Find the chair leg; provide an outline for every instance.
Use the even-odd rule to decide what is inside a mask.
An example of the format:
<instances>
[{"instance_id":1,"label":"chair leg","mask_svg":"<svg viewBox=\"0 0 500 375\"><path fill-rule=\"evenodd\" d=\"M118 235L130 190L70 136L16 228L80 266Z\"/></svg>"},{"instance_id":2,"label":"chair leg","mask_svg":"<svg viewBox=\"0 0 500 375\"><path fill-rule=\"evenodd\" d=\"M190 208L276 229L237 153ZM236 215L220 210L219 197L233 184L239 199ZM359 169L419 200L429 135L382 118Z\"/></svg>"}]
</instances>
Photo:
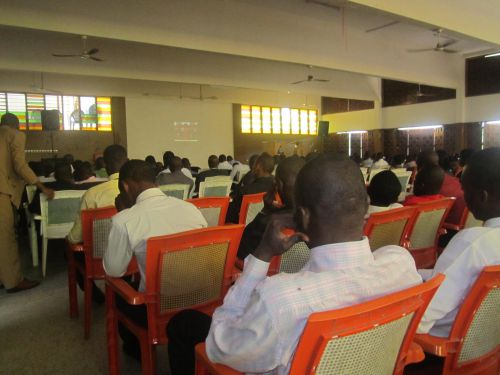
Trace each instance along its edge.
<instances>
[{"instance_id":1,"label":"chair leg","mask_svg":"<svg viewBox=\"0 0 500 375\"><path fill-rule=\"evenodd\" d=\"M141 351L141 355L142 375L155 375L156 371L156 346L150 344L147 340L147 334L145 337L139 338L140 342Z\"/></svg>"},{"instance_id":2,"label":"chair leg","mask_svg":"<svg viewBox=\"0 0 500 375\"><path fill-rule=\"evenodd\" d=\"M29 232L30 248L31 246L32 257L33 267L37 267L39 263L38 250L38 244L36 228L34 223L31 219L28 230Z\"/></svg>"},{"instance_id":3,"label":"chair leg","mask_svg":"<svg viewBox=\"0 0 500 375\"><path fill-rule=\"evenodd\" d=\"M42 258L42 277L45 277L46 273L46 264L47 258L48 242L48 238L45 236L43 236L42 243L43 241Z\"/></svg>"},{"instance_id":4,"label":"chair leg","mask_svg":"<svg viewBox=\"0 0 500 375\"><path fill-rule=\"evenodd\" d=\"M76 269L74 257L72 250L68 247L67 251L68 267L68 282L69 302L69 306L70 318L77 318L79 313L78 308L77 288L76 275L77 270Z\"/></svg>"},{"instance_id":5,"label":"chair leg","mask_svg":"<svg viewBox=\"0 0 500 375\"><path fill-rule=\"evenodd\" d=\"M92 298L92 279L85 277L84 284L85 284L84 293L84 339L88 339L90 335L91 318Z\"/></svg>"},{"instance_id":6,"label":"chair leg","mask_svg":"<svg viewBox=\"0 0 500 375\"><path fill-rule=\"evenodd\" d=\"M108 361L108 375L119 375L120 371L119 369L118 338L118 324L116 312L115 300L115 296L112 290L106 285L106 323L107 339Z\"/></svg>"}]
</instances>

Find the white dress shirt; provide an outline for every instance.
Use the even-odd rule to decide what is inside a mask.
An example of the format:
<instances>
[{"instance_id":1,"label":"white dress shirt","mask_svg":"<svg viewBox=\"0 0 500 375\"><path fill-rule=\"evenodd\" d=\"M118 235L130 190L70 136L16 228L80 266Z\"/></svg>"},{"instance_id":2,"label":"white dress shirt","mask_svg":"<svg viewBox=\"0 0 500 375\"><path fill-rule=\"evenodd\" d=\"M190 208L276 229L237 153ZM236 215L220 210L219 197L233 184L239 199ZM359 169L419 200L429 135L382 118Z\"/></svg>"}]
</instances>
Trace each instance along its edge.
<instances>
[{"instance_id":1,"label":"white dress shirt","mask_svg":"<svg viewBox=\"0 0 500 375\"><path fill-rule=\"evenodd\" d=\"M141 276L139 291L144 291L145 287L146 249L146 241L151 237L166 235L207 227L207 223L200 211L192 204L173 197L167 197L159 188L152 188L142 192L138 197L135 205L128 209L122 211L113 217L112 226L109 237L108 246L103 258L103 263L106 274L115 277L120 277L124 274L133 255L135 254Z\"/></svg>"},{"instance_id":2,"label":"white dress shirt","mask_svg":"<svg viewBox=\"0 0 500 375\"><path fill-rule=\"evenodd\" d=\"M486 220L483 227L476 227L462 230L454 236L438 259L433 270L418 270L425 279L442 272L446 277L434 296L423 317L418 328L417 333L428 333L434 336L448 337L452 325L463 301L479 274L485 266L500 264L500 217Z\"/></svg>"},{"instance_id":3,"label":"white dress shirt","mask_svg":"<svg viewBox=\"0 0 500 375\"><path fill-rule=\"evenodd\" d=\"M372 164L371 168L376 169L386 168L390 166L389 165L387 161L382 158L376 161Z\"/></svg>"},{"instance_id":4,"label":"white dress shirt","mask_svg":"<svg viewBox=\"0 0 500 375\"><path fill-rule=\"evenodd\" d=\"M225 161L221 163L219 163L218 168L219 169L227 170L231 170L233 169L233 165L228 162L229 161Z\"/></svg>"},{"instance_id":5,"label":"white dress shirt","mask_svg":"<svg viewBox=\"0 0 500 375\"><path fill-rule=\"evenodd\" d=\"M366 237L359 241L320 246L312 249L310 259L300 272L293 274L282 273L267 278L269 263L261 261L251 255L246 258L243 273L226 295L223 305L215 311L206 343L207 354L211 361L225 364L239 371L248 373L287 374L297 344L310 313L341 308L360 303L421 283L422 279L416 270L415 263L408 251L398 246L386 246L372 253Z\"/></svg>"}]
</instances>

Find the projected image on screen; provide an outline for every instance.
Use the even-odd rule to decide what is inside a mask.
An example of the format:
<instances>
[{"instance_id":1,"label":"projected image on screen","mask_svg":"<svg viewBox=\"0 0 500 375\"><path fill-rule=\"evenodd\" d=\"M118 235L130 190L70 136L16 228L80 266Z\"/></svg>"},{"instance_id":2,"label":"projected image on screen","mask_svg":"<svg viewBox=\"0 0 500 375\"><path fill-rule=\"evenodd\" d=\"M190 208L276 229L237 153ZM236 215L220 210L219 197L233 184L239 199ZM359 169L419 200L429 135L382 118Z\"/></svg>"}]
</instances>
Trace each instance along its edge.
<instances>
[{"instance_id":1,"label":"projected image on screen","mask_svg":"<svg viewBox=\"0 0 500 375\"><path fill-rule=\"evenodd\" d=\"M198 122L182 121L177 121L173 123L174 129L175 139L173 140L180 142L198 142Z\"/></svg>"}]
</instances>

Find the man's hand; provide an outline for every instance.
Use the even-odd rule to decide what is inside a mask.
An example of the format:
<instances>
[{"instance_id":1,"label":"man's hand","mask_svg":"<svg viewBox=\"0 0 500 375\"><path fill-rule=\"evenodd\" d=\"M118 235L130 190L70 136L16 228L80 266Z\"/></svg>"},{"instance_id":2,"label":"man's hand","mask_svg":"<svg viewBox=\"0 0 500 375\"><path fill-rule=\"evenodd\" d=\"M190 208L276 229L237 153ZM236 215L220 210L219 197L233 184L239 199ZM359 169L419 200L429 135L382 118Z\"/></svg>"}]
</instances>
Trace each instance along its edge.
<instances>
[{"instance_id":1,"label":"man's hand","mask_svg":"<svg viewBox=\"0 0 500 375\"><path fill-rule=\"evenodd\" d=\"M282 213L280 214L274 214L271 218L267 226L260 244L253 253L254 256L259 259L266 262L270 262L273 256L277 256L281 255L291 248L295 243L302 241L308 241L309 239L306 234L299 232L287 233L290 229L294 231L296 227L291 213Z\"/></svg>"},{"instance_id":2,"label":"man's hand","mask_svg":"<svg viewBox=\"0 0 500 375\"><path fill-rule=\"evenodd\" d=\"M39 181L37 181L36 185L39 190L44 194L47 196L48 200L52 200L53 199L55 194L54 190L51 189L46 187L44 184Z\"/></svg>"}]
</instances>

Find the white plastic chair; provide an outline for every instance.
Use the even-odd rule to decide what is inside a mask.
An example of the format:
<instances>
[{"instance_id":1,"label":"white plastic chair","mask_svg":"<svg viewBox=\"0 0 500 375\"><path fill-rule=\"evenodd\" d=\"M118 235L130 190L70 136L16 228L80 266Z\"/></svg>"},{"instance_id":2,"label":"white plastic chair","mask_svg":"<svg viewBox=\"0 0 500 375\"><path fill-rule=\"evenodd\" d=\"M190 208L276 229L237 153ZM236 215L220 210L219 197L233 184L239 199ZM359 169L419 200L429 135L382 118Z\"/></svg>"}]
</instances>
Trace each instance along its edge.
<instances>
[{"instance_id":1,"label":"white plastic chair","mask_svg":"<svg viewBox=\"0 0 500 375\"><path fill-rule=\"evenodd\" d=\"M360 169L363 177L364 182L366 183L368 178L369 173L368 172L368 168L361 167Z\"/></svg>"},{"instance_id":2,"label":"white plastic chair","mask_svg":"<svg viewBox=\"0 0 500 375\"><path fill-rule=\"evenodd\" d=\"M80 211L81 196L85 193L85 190L68 190L64 191L56 191L53 199L49 201L43 193L40 197L41 215L34 218L41 221L41 233L43 242L42 263L42 275L45 276L46 272L46 264L48 244L48 239L61 239L66 237L71 229L76 218Z\"/></svg>"},{"instance_id":3,"label":"white plastic chair","mask_svg":"<svg viewBox=\"0 0 500 375\"><path fill-rule=\"evenodd\" d=\"M370 168L369 174L369 178L368 182L371 181L372 178L379 173L384 171L388 169L377 168L377 169Z\"/></svg>"},{"instance_id":4,"label":"white plastic chair","mask_svg":"<svg viewBox=\"0 0 500 375\"><path fill-rule=\"evenodd\" d=\"M230 176L222 175L217 175L219 176L214 176L206 177L204 181L208 181L206 182L213 181L231 181L231 180Z\"/></svg>"},{"instance_id":5,"label":"white plastic chair","mask_svg":"<svg viewBox=\"0 0 500 375\"><path fill-rule=\"evenodd\" d=\"M166 185L160 185L159 188L165 195L177 198L183 200L184 200L188 199L189 195L190 185L186 184L168 184Z\"/></svg>"},{"instance_id":6,"label":"white plastic chair","mask_svg":"<svg viewBox=\"0 0 500 375\"><path fill-rule=\"evenodd\" d=\"M413 172L409 171L404 171L406 172L401 172L395 173L401 185L401 192L398 198L398 202L400 202L404 201L406 197L410 179Z\"/></svg>"},{"instance_id":7,"label":"white plastic chair","mask_svg":"<svg viewBox=\"0 0 500 375\"><path fill-rule=\"evenodd\" d=\"M232 181L228 179L224 180L217 180L207 181L207 180L200 182L199 191L199 198L206 197L222 197L229 196L231 189Z\"/></svg>"},{"instance_id":8,"label":"white plastic chair","mask_svg":"<svg viewBox=\"0 0 500 375\"><path fill-rule=\"evenodd\" d=\"M38 258L38 245L36 227L34 221L34 216L29 210L28 206L32 202L35 195L37 189L36 185L26 185L27 201L23 205L27 222L30 248L32 255L32 261L34 267L38 266L39 261Z\"/></svg>"}]
</instances>

